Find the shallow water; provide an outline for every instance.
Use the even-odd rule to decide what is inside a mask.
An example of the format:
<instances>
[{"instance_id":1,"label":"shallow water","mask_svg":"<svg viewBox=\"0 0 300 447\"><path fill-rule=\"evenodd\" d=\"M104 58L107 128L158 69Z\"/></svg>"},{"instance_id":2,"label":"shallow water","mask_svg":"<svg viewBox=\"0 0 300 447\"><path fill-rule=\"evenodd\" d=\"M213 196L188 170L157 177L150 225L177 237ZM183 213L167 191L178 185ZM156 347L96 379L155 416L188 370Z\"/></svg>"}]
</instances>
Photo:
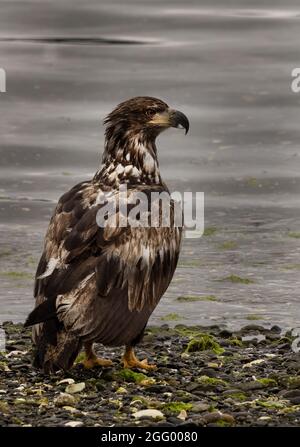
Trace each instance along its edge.
<instances>
[{"instance_id":1,"label":"shallow water","mask_svg":"<svg viewBox=\"0 0 300 447\"><path fill-rule=\"evenodd\" d=\"M158 142L161 171L171 190L201 191L205 193L205 222L209 235L197 240L185 240L179 265L173 282L152 317L152 323L224 324L235 327L251 322L268 325L299 326L300 244L299 231L299 141L300 95L291 91L291 69L300 65L299 54L300 6L296 0L255 2L243 1L218 2L176 1L57 1L0 1L0 65L7 71L7 93L0 93L0 280L0 320L22 321L32 306L32 277L42 246L44 232L57 198L70 186L92 175L98 166L103 145L103 117L121 100L138 95L158 96L190 116L191 130L187 137L174 128L162 135ZM254 281L247 284L222 280L231 274ZM201 301L178 301L178 296L199 296ZM173 320L162 319L173 313Z\"/></svg>"}]
</instances>

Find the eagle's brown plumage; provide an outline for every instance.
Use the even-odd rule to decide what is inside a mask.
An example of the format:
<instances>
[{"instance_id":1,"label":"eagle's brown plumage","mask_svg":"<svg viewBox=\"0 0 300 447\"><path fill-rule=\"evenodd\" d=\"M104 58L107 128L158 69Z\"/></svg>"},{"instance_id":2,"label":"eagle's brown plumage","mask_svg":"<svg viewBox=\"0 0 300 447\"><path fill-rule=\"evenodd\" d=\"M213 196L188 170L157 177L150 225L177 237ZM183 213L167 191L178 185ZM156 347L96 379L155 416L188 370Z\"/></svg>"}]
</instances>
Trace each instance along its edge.
<instances>
[{"instance_id":1,"label":"eagle's brown plumage","mask_svg":"<svg viewBox=\"0 0 300 447\"><path fill-rule=\"evenodd\" d=\"M170 283L176 267L180 246L182 228L172 225L168 227L120 227L107 226L103 228L98 226L96 217L103 204L99 197L108 193L113 197L119 194L120 185L127 184L126 201L130 203L131 193L142 192L150 196L151 192L169 192L160 176L155 139L164 128L182 126L188 131L188 119L180 112L171 110L163 101L148 97L137 97L120 104L106 119L106 136L103 163L92 180L78 184L60 198L49 225L45 239L44 250L37 269L35 285L36 305L24 325L33 325L33 341L36 347L35 365L47 371L71 367L81 347L85 345L89 360L95 363L95 356L92 350L92 343L97 342L111 346L126 345L127 366L148 367L135 359L131 349L140 339L149 318ZM171 218L174 213L174 203L170 201ZM121 210L116 209L117 216Z\"/></svg>"}]
</instances>

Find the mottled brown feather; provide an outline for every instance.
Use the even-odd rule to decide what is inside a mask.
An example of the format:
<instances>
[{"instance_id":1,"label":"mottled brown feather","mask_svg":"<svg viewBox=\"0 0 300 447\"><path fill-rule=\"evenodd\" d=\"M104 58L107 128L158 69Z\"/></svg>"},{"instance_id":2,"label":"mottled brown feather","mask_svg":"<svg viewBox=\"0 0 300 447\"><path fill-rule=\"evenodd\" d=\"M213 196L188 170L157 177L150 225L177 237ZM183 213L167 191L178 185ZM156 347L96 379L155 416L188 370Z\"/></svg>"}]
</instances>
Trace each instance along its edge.
<instances>
[{"instance_id":1,"label":"mottled brown feather","mask_svg":"<svg viewBox=\"0 0 300 447\"><path fill-rule=\"evenodd\" d=\"M33 339L37 346L36 365L48 370L69 367L82 343L96 341L109 345L132 344L139 338L149 318L172 279L178 259L181 239L181 228L170 227L144 228L98 227L96 220L97 211L104 205L96 202L99 192L111 192L118 194L119 185L126 182L130 194L135 191L145 192L150 198L151 192L168 191L159 174L155 143L156 131L151 128L148 135L141 133L145 126L140 111L150 106L156 110L163 110L168 106L161 101L150 98L139 98L134 102L121 104L106 120L106 146L103 158L103 166L91 181L81 182L60 198L46 233L44 248L36 273L35 288L36 308L28 317L26 325L34 324ZM170 202L171 217L174 213L174 202Z\"/></svg>"}]
</instances>

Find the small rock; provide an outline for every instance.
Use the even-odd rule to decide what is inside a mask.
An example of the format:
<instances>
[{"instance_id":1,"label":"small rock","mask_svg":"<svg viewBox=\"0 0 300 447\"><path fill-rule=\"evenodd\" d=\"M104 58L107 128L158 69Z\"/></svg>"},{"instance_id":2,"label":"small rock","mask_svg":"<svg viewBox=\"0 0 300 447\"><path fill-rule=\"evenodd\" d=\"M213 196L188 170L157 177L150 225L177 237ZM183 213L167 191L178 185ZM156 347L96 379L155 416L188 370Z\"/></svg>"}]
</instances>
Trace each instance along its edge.
<instances>
[{"instance_id":1,"label":"small rock","mask_svg":"<svg viewBox=\"0 0 300 447\"><path fill-rule=\"evenodd\" d=\"M68 406L73 406L76 402L76 401L75 397L70 394L66 393L61 393L59 396L54 399L54 404L59 407Z\"/></svg>"},{"instance_id":2,"label":"small rock","mask_svg":"<svg viewBox=\"0 0 300 447\"><path fill-rule=\"evenodd\" d=\"M228 389L223 391L222 394L224 396L230 395L229 396L233 394L237 394L241 392L240 389L234 388L230 388Z\"/></svg>"},{"instance_id":3,"label":"small rock","mask_svg":"<svg viewBox=\"0 0 300 447\"><path fill-rule=\"evenodd\" d=\"M224 330L221 330L219 336L224 338L228 338L232 336L233 334L232 332L226 329L222 329Z\"/></svg>"},{"instance_id":4,"label":"small rock","mask_svg":"<svg viewBox=\"0 0 300 447\"><path fill-rule=\"evenodd\" d=\"M4 401L0 401L0 413L7 414L9 413L9 407L8 403Z\"/></svg>"},{"instance_id":5,"label":"small rock","mask_svg":"<svg viewBox=\"0 0 300 447\"><path fill-rule=\"evenodd\" d=\"M139 385L146 386L150 386L154 384L155 384L156 380L155 382L155 379L151 378L146 378L148 379L144 379L139 382Z\"/></svg>"},{"instance_id":6,"label":"small rock","mask_svg":"<svg viewBox=\"0 0 300 447\"><path fill-rule=\"evenodd\" d=\"M9 358L13 356L20 356L25 355L29 352L28 351L24 351L16 350L14 351L12 351L7 354L6 357Z\"/></svg>"},{"instance_id":7,"label":"small rock","mask_svg":"<svg viewBox=\"0 0 300 447\"><path fill-rule=\"evenodd\" d=\"M281 396L288 399L300 397L300 389L294 389L292 390L284 391L279 393Z\"/></svg>"},{"instance_id":8,"label":"small rock","mask_svg":"<svg viewBox=\"0 0 300 447\"><path fill-rule=\"evenodd\" d=\"M191 411L195 413L199 413L203 412L208 411L208 410L210 406L209 404L202 402L194 402Z\"/></svg>"},{"instance_id":9,"label":"small rock","mask_svg":"<svg viewBox=\"0 0 300 447\"><path fill-rule=\"evenodd\" d=\"M264 359L258 359L254 360L250 362L243 365L243 369L246 368L250 368L257 365L264 363L265 363L266 360Z\"/></svg>"},{"instance_id":10,"label":"small rock","mask_svg":"<svg viewBox=\"0 0 300 447\"><path fill-rule=\"evenodd\" d=\"M243 420L247 419L247 418L249 415L250 414L246 411L240 411L236 413L235 414L235 419Z\"/></svg>"},{"instance_id":11,"label":"small rock","mask_svg":"<svg viewBox=\"0 0 300 447\"><path fill-rule=\"evenodd\" d=\"M245 391L249 391L253 390L260 389L264 388L264 385L258 381L252 381L248 382L242 383L239 385L235 384L241 389Z\"/></svg>"},{"instance_id":12,"label":"small rock","mask_svg":"<svg viewBox=\"0 0 300 447\"><path fill-rule=\"evenodd\" d=\"M200 384L195 382L193 382L189 383L186 387L186 389L188 392L192 392L199 388L200 388Z\"/></svg>"},{"instance_id":13,"label":"small rock","mask_svg":"<svg viewBox=\"0 0 300 447\"><path fill-rule=\"evenodd\" d=\"M70 384L74 384L75 382L75 380L71 378L66 378L62 380L61 379L58 383L57 381L57 385L63 384L66 383L70 385Z\"/></svg>"},{"instance_id":14,"label":"small rock","mask_svg":"<svg viewBox=\"0 0 300 447\"><path fill-rule=\"evenodd\" d=\"M185 421L186 420L188 416L186 410L181 410L177 417L179 419L183 421Z\"/></svg>"},{"instance_id":15,"label":"small rock","mask_svg":"<svg viewBox=\"0 0 300 447\"><path fill-rule=\"evenodd\" d=\"M152 419L163 419L164 417L163 413L161 411L153 409L148 409L144 410L141 410L134 413L133 416L137 419L151 418Z\"/></svg>"},{"instance_id":16,"label":"small rock","mask_svg":"<svg viewBox=\"0 0 300 447\"><path fill-rule=\"evenodd\" d=\"M66 394L67 393L73 394L78 393L84 390L85 388L85 383L83 382L79 382L81 383L73 383L67 386L65 390Z\"/></svg>"},{"instance_id":17,"label":"small rock","mask_svg":"<svg viewBox=\"0 0 300 447\"><path fill-rule=\"evenodd\" d=\"M71 406L65 406L61 407L66 411L69 411L71 413L79 413L81 412L77 409Z\"/></svg>"},{"instance_id":18,"label":"small rock","mask_svg":"<svg viewBox=\"0 0 300 447\"><path fill-rule=\"evenodd\" d=\"M216 422L221 420L228 423L232 425L235 423L235 420L233 416L229 414L219 412L219 411L216 412L206 413L203 417L204 420L207 424Z\"/></svg>"},{"instance_id":19,"label":"small rock","mask_svg":"<svg viewBox=\"0 0 300 447\"><path fill-rule=\"evenodd\" d=\"M119 387L116 391L117 394L126 394L129 392L123 387Z\"/></svg>"},{"instance_id":20,"label":"small rock","mask_svg":"<svg viewBox=\"0 0 300 447\"><path fill-rule=\"evenodd\" d=\"M165 397L172 397L173 393L169 392L164 392L163 395Z\"/></svg>"},{"instance_id":21,"label":"small rock","mask_svg":"<svg viewBox=\"0 0 300 447\"><path fill-rule=\"evenodd\" d=\"M209 367L201 369L201 375L204 375L211 378L215 378L217 375L217 371L215 369L211 368L207 368Z\"/></svg>"},{"instance_id":22,"label":"small rock","mask_svg":"<svg viewBox=\"0 0 300 447\"><path fill-rule=\"evenodd\" d=\"M157 425L155 426L160 427L175 427L173 426L177 424L175 424L168 421L165 421L157 423Z\"/></svg>"},{"instance_id":23,"label":"small rock","mask_svg":"<svg viewBox=\"0 0 300 447\"><path fill-rule=\"evenodd\" d=\"M79 421L70 421L66 423L63 425L70 427L80 427L84 425L83 422Z\"/></svg>"},{"instance_id":24,"label":"small rock","mask_svg":"<svg viewBox=\"0 0 300 447\"><path fill-rule=\"evenodd\" d=\"M271 327L270 331L280 334L282 331L280 327L276 325L275 325Z\"/></svg>"},{"instance_id":25,"label":"small rock","mask_svg":"<svg viewBox=\"0 0 300 447\"><path fill-rule=\"evenodd\" d=\"M218 369L219 368L219 364L217 363L212 362L208 362L207 367L208 365L208 368Z\"/></svg>"},{"instance_id":26,"label":"small rock","mask_svg":"<svg viewBox=\"0 0 300 447\"><path fill-rule=\"evenodd\" d=\"M275 334L271 333L267 335L267 339L271 341L276 341L280 339L281 338L279 334Z\"/></svg>"},{"instance_id":27,"label":"small rock","mask_svg":"<svg viewBox=\"0 0 300 447\"><path fill-rule=\"evenodd\" d=\"M172 416L170 416L167 418L167 422L171 423L173 426L177 426L183 422L181 421L176 417Z\"/></svg>"},{"instance_id":28,"label":"small rock","mask_svg":"<svg viewBox=\"0 0 300 447\"><path fill-rule=\"evenodd\" d=\"M250 324L245 326L240 330L240 333L244 334L250 332L255 332L262 333L262 334L266 332L266 330L263 326L254 324Z\"/></svg>"},{"instance_id":29,"label":"small rock","mask_svg":"<svg viewBox=\"0 0 300 447\"><path fill-rule=\"evenodd\" d=\"M161 385L155 384L157 385L152 384L154 385L150 385L148 389L147 387L147 391L150 393L156 393L158 394L164 392L166 389L166 387Z\"/></svg>"},{"instance_id":30,"label":"small rock","mask_svg":"<svg viewBox=\"0 0 300 447\"><path fill-rule=\"evenodd\" d=\"M7 364L4 362L0 362L0 371L6 372L10 372L11 371Z\"/></svg>"}]
</instances>

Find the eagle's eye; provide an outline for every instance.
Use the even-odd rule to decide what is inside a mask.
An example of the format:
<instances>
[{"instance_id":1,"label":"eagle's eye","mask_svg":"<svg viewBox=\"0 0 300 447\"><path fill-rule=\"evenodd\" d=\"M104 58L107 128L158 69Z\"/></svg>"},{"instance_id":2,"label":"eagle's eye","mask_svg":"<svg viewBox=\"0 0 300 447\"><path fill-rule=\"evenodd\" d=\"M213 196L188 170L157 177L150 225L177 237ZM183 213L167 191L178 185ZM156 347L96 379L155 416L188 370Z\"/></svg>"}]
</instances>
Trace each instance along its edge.
<instances>
[{"instance_id":1,"label":"eagle's eye","mask_svg":"<svg viewBox=\"0 0 300 447\"><path fill-rule=\"evenodd\" d=\"M148 108L146 111L146 116L151 117L158 111L154 108Z\"/></svg>"}]
</instances>

